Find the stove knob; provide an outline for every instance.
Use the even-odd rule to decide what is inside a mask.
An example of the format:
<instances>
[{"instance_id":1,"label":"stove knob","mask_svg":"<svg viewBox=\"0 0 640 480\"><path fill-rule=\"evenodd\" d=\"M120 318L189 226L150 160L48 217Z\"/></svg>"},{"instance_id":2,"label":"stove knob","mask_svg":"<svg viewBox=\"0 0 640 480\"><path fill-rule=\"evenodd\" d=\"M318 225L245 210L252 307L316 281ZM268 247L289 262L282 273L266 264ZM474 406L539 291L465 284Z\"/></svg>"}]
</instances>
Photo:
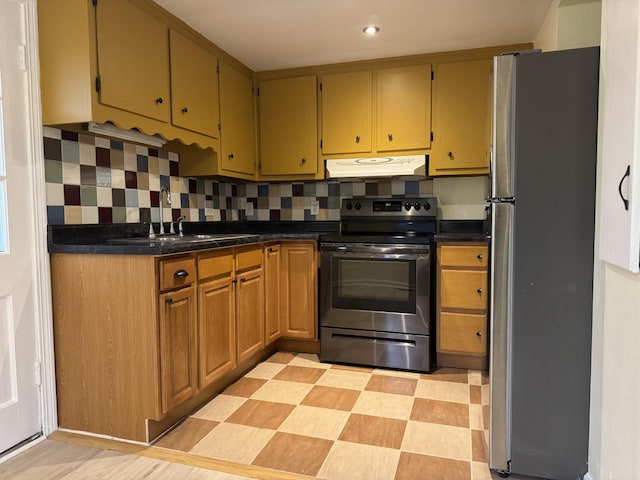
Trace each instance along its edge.
<instances>
[{"instance_id":1,"label":"stove knob","mask_svg":"<svg viewBox=\"0 0 640 480\"><path fill-rule=\"evenodd\" d=\"M414 207L417 210L415 211L419 211L421 208L421 204L419 202L415 202Z\"/></svg>"},{"instance_id":2,"label":"stove knob","mask_svg":"<svg viewBox=\"0 0 640 480\"><path fill-rule=\"evenodd\" d=\"M351 210L353 207L352 203L350 202L349 201L346 205L346 209L349 210Z\"/></svg>"},{"instance_id":3,"label":"stove knob","mask_svg":"<svg viewBox=\"0 0 640 480\"><path fill-rule=\"evenodd\" d=\"M425 210L429 211L431 208L431 206L429 202L426 202L424 206Z\"/></svg>"},{"instance_id":4,"label":"stove knob","mask_svg":"<svg viewBox=\"0 0 640 480\"><path fill-rule=\"evenodd\" d=\"M355 203L355 208L356 210L360 210L361 208L361 204L358 202Z\"/></svg>"},{"instance_id":5,"label":"stove knob","mask_svg":"<svg viewBox=\"0 0 640 480\"><path fill-rule=\"evenodd\" d=\"M410 204L412 203L406 202L404 205L405 210L409 211L410 210L412 205Z\"/></svg>"}]
</instances>

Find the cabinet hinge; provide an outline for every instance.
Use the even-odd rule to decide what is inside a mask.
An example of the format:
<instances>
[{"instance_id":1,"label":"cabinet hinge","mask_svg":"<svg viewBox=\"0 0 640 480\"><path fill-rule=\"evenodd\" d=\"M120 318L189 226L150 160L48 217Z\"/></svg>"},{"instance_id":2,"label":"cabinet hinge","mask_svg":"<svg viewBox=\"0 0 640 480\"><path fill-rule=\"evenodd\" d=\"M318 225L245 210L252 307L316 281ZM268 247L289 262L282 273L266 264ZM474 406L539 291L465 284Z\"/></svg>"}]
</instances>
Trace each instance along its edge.
<instances>
[{"instance_id":1,"label":"cabinet hinge","mask_svg":"<svg viewBox=\"0 0 640 480\"><path fill-rule=\"evenodd\" d=\"M92 0L92 4L95 8L97 6L98 2L98 0Z\"/></svg>"},{"instance_id":2,"label":"cabinet hinge","mask_svg":"<svg viewBox=\"0 0 640 480\"><path fill-rule=\"evenodd\" d=\"M216 65L216 73L218 73L219 75L220 70L219 65Z\"/></svg>"},{"instance_id":3,"label":"cabinet hinge","mask_svg":"<svg viewBox=\"0 0 640 480\"><path fill-rule=\"evenodd\" d=\"M221 130L221 125L219 122L217 126L219 131Z\"/></svg>"},{"instance_id":4,"label":"cabinet hinge","mask_svg":"<svg viewBox=\"0 0 640 480\"><path fill-rule=\"evenodd\" d=\"M432 143L434 140L434 136L433 132L430 132L430 139Z\"/></svg>"},{"instance_id":5,"label":"cabinet hinge","mask_svg":"<svg viewBox=\"0 0 640 480\"><path fill-rule=\"evenodd\" d=\"M324 147L323 146L323 139L321 139L320 142L320 148Z\"/></svg>"},{"instance_id":6,"label":"cabinet hinge","mask_svg":"<svg viewBox=\"0 0 640 480\"><path fill-rule=\"evenodd\" d=\"M431 80L434 80L435 76L435 72L433 70L431 73Z\"/></svg>"},{"instance_id":7,"label":"cabinet hinge","mask_svg":"<svg viewBox=\"0 0 640 480\"><path fill-rule=\"evenodd\" d=\"M96 92L100 93L101 91L101 80L99 76L96 76L95 84Z\"/></svg>"},{"instance_id":8,"label":"cabinet hinge","mask_svg":"<svg viewBox=\"0 0 640 480\"><path fill-rule=\"evenodd\" d=\"M35 363L35 382L37 386L41 386L42 384L41 364L39 361Z\"/></svg>"},{"instance_id":9,"label":"cabinet hinge","mask_svg":"<svg viewBox=\"0 0 640 480\"><path fill-rule=\"evenodd\" d=\"M323 84L321 83L320 82L319 86L321 93L323 89Z\"/></svg>"},{"instance_id":10,"label":"cabinet hinge","mask_svg":"<svg viewBox=\"0 0 640 480\"><path fill-rule=\"evenodd\" d=\"M256 91L256 96L260 97L258 96L260 96L260 91L259 86Z\"/></svg>"}]
</instances>

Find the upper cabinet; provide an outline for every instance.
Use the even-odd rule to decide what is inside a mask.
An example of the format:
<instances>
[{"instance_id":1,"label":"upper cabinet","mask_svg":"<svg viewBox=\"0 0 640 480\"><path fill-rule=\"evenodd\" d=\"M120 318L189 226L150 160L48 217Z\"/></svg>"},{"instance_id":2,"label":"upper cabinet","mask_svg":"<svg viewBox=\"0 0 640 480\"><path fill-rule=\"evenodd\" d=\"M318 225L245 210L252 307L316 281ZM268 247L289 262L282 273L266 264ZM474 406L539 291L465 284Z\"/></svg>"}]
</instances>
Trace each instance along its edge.
<instances>
[{"instance_id":1,"label":"upper cabinet","mask_svg":"<svg viewBox=\"0 0 640 480\"><path fill-rule=\"evenodd\" d=\"M212 54L193 42L177 31L172 29L170 35L171 87L171 118L174 125L210 136L219 139L219 108L217 58Z\"/></svg>"},{"instance_id":2,"label":"upper cabinet","mask_svg":"<svg viewBox=\"0 0 640 480\"><path fill-rule=\"evenodd\" d=\"M98 73L96 87L101 103L164 122L170 122L170 92L168 27L131 3L122 1L101 1L96 4L96 18Z\"/></svg>"},{"instance_id":3,"label":"upper cabinet","mask_svg":"<svg viewBox=\"0 0 640 480\"><path fill-rule=\"evenodd\" d=\"M224 61L220 61L219 68L220 109L221 131L221 146L220 167L223 172L234 172L242 174L253 175L256 169L254 123L254 116L253 83L251 78Z\"/></svg>"},{"instance_id":4,"label":"upper cabinet","mask_svg":"<svg viewBox=\"0 0 640 480\"><path fill-rule=\"evenodd\" d=\"M435 75L434 126L433 152L430 156L429 175L464 175L489 173L490 163L491 107L491 81L492 59L477 60L451 63L442 63L437 66Z\"/></svg>"},{"instance_id":5,"label":"upper cabinet","mask_svg":"<svg viewBox=\"0 0 640 480\"><path fill-rule=\"evenodd\" d=\"M317 172L317 116L316 79L315 74L293 78L266 80L259 83L260 176L280 176L314 174Z\"/></svg>"},{"instance_id":6,"label":"upper cabinet","mask_svg":"<svg viewBox=\"0 0 640 480\"><path fill-rule=\"evenodd\" d=\"M419 65L399 68L381 69L377 73L377 150L381 152L391 151L420 150L430 148L431 126L431 65Z\"/></svg>"},{"instance_id":7,"label":"upper cabinet","mask_svg":"<svg viewBox=\"0 0 640 480\"><path fill-rule=\"evenodd\" d=\"M373 75L372 71L357 72L341 73L324 75L321 79L322 119L322 154L359 153L372 152L372 109Z\"/></svg>"}]
</instances>

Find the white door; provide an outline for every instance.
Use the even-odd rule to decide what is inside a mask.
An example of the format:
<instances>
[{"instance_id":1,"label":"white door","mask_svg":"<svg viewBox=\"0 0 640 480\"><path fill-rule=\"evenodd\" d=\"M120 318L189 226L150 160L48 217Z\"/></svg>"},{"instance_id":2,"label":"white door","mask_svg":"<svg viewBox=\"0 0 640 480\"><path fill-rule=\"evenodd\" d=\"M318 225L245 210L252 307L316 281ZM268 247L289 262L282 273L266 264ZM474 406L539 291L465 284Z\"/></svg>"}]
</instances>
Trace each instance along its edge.
<instances>
[{"instance_id":1,"label":"white door","mask_svg":"<svg viewBox=\"0 0 640 480\"><path fill-rule=\"evenodd\" d=\"M31 179L30 119L27 97L27 78L24 55L24 9L19 0L0 0L0 427L0 453L40 432L42 427L36 369L37 361L35 286L36 282L34 258L35 258L34 209Z\"/></svg>"}]
</instances>

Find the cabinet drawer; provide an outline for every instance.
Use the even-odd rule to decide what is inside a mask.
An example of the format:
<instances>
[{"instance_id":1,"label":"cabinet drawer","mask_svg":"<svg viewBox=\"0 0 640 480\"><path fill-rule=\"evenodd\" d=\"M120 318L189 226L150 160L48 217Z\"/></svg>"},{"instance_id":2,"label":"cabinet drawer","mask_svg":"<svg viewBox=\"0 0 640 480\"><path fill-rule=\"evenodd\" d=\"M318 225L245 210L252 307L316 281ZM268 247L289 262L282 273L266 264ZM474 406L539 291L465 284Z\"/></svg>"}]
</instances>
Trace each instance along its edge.
<instances>
[{"instance_id":1,"label":"cabinet drawer","mask_svg":"<svg viewBox=\"0 0 640 480\"><path fill-rule=\"evenodd\" d=\"M263 254L262 248L258 247L259 248L255 248L238 250L236 254L236 270L239 271L262 266Z\"/></svg>"},{"instance_id":2,"label":"cabinet drawer","mask_svg":"<svg viewBox=\"0 0 640 480\"><path fill-rule=\"evenodd\" d=\"M167 260L161 260L159 264L160 280L160 290L164 291L185 286L193 283L196 279L196 265L195 260L192 256L188 258L183 258Z\"/></svg>"},{"instance_id":3,"label":"cabinet drawer","mask_svg":"<svg viewBox=\"0 0 640 480\"><path fill-rule=\"evenodd\" d=\"M218 251L212 253L204 254L198 256L198 277L200 280L210 278L222 276L232 275L233 269L233 252L230 248L226 250Z\"/></svg>"},{"instance_id":4,"label":"cabinet drawer","mask_svg":"<svg viewBox=\"0 0 640 480\"><path fill-rule=\"evenodd\" d=\"M488 262L488 247L485 245L476 245L462 246L464 245L452 246L441 246L438 251L439 257L439 262L441 266L450 266L454 267L458 266L473 267L486 267Z\"/></svg>"},{"instance_id":5,"label":"cabinet drawer","mask_svg":"<svg viewBox=\"0 0 640 480\"><path fill-rule=\"evenodd\" d=\"M462 314L447 313L443 312L440 315L440 328L438 337L439 341L438 351L449 351L476 354L486 354L486 315Z\"/></svg>"},{"instance_id":6,"label":"cabinet drawer","mask_svg":"<svg viewBox=\"0 0 640 480\"><path fill-rule=\"evenodd\" d=\"M457 309L486 310L487 306L487 271L459 270L441 270L440 275L440 308L445 309Z\"/></svg>"}]
</instances>

